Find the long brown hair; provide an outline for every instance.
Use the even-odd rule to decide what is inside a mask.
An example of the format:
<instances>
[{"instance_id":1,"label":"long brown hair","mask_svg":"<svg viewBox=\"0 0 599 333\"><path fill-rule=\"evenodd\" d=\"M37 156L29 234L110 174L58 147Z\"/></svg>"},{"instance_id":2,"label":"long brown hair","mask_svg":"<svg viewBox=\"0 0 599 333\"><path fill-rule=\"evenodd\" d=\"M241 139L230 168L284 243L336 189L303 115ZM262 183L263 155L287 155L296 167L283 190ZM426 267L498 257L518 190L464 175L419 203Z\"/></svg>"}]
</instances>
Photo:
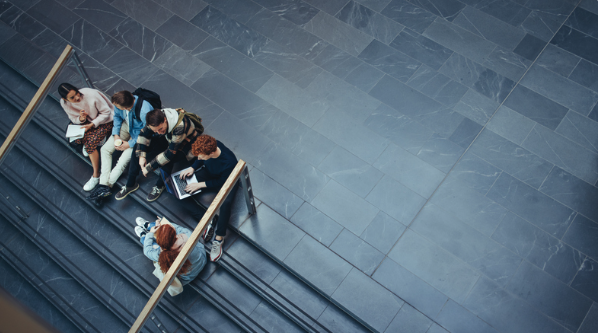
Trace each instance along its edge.
<instances>
[{"instance_id":1,"label":"long brown hair","mask_svg":"<svg viewBox=\"0 0 599 333\"><path fill-rule=\"evenodd\" d=\"M176 241L176 232L173 226L168 227L161 225L155 232L156 241L161 248L162 249L159 255L159 263L161 270L165 273L169 270L179 253L179 251L170 250ZM186 260L181 269L177 275L185 274L189 269L192 263L188 260Z\"/></svg>"}]
</instances>

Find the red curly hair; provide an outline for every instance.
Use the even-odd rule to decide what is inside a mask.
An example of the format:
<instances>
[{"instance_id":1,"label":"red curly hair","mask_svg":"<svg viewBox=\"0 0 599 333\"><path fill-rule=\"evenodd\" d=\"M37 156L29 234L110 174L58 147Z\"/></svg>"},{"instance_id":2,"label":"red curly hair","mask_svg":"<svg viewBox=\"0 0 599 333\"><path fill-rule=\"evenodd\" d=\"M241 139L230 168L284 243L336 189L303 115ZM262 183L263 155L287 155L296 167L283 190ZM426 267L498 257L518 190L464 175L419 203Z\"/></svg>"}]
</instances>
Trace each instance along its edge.
<instances>
[{"instance_id":1,"label":"red curly hair","mask_svg":"<svg viewBox=\"0 0 599 333\"><path fill-rule=\"evenodd\" d=\"M217 150L217 144L216 139L208 135L199 135L196 139L192 145L192 152L194 156L203 155L207 156L211 154Z\"/></svg>"},{"instance_id":2,"label":"red curly hair","mask_svg":"<svg viewBox=\"0 0 599 333\"><path fill-rule=\"evenodd\" d=\"M165 273L169 270L179 253L179 251L170 250L176 241L176 233L175 228L171 226L162 225L156 230L155 235L156 241L161 248L162 249L159 255L159 260L158 260L161 270ZM177 275L185 274L188 270L192 263L187 259Z\"/></svg>"}]
</instances>

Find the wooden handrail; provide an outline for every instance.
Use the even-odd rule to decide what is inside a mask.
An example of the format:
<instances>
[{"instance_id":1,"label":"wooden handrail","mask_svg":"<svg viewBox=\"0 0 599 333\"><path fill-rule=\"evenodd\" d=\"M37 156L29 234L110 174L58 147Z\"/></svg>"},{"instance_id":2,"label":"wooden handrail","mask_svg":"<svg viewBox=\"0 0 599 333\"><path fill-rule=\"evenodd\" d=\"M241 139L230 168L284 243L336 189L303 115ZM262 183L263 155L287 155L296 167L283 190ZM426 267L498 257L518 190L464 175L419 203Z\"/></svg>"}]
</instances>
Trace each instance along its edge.
<instances>
[{"instance_id":1,"label":"wooden handrail","mask_svg":"<svg viewBox=\"0 0 599 333\"><path fill-rule=\"evenodd\" d=\"M200 238L202 230L212 219L219 208L236 183L245 167L246 163L242 160L239 160L236 166L219 192L196 227L171 267L164 277L129 331L129 333L139 332L166 291L187 259L192 250L197 244Z\"/></svg>"},{"instance_id":2,"label":"wooden handrail","mask_svg":"<svg viewBox=\"0 0 599 333\"><path fill-rule=\"evenodd\" d=\"M65 64L71 55L72 47L68 44L62 53L32 99L0 148L0 164L1 164L20 135L22 131L29 122L32 117L47 95L49 89Z\"/></svg>"}]
</instances>

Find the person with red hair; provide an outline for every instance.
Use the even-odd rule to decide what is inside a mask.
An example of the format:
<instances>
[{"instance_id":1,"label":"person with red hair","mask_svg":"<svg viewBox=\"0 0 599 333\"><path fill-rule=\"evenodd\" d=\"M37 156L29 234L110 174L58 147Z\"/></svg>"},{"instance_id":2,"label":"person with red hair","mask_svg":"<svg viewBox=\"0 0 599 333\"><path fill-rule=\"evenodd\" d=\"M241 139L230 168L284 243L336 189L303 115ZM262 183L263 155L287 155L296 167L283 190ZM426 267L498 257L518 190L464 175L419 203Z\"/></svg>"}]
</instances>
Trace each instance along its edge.
<instances>
[{"instance_id":1,"label":"person with red hair","mask_svg":"<svg viewBox=\"0 0 599 333\"><path fill-rule=\"evenodd\" d=\"M136 220L138 226L134 228L136 233L140 238L141 243L142 241L144 255L153 261L159 263L161 271L165 273L169 270L181 250L191 235L191 231L186 228L159 218L156 222L151 223L139 217ZM185 285L194 280L207 263L206 252L203 244L200 241L193 249L177 275L182 285Z\"/></svg>"}]
</instances>

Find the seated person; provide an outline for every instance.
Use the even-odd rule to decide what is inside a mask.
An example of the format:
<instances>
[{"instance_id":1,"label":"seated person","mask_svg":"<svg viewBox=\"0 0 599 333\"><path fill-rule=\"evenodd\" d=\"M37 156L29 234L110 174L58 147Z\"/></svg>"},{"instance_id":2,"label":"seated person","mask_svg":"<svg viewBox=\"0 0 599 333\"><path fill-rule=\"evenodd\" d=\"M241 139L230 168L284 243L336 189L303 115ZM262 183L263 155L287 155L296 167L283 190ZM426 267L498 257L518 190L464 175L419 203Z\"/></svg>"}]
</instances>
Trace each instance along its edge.
<instances>
[{"instance_id":1,"label":"seated person","mask_svg":"<svg viewBox=\"0 0 599 333\"><path fill-rule=\"evenodd\" d=\"M194 192L201 188L203 192L194 196L204 196L211 192L216 193L220 190L235 167L238 161L234 153L219 141L208 135L199 135L192 145L191 152L198 158L192 166L184 170L180 175L181 179L191 176L195 171L198 183L189 184L186 188L186 192ZM219 215L215 217L216 225L215 238L212 244L210 256L210 261L217 261L222 254L222 247L230 216L233 201L239 184L237 182L221 206ZM205 242L210 241L212 228L212 224L205 228L202 236Z\"/></svg>"},{"instance_id":2,"label":"seated person","mask_svg":"<svg viewBox=\"0 0 599 333\"><path fill-rule=\"evenodd\" d=\"M193 122L186 116L178 123L179 113L176 109L154 109L146 114L146 126L141 130L137 139L137 145L130 166L126 185L115 196L115 200L121 200L139 188L136 179L140 171L146 176L154 170L161 168L170 174L176 162L187 160L191 160L195 157L190 153L191 143L198 135ZM148 195L147 200L152 201L157 200L165 188L162 177L158 177L156 184Z\"/></svg>"},{"instance_id":3,"label":"seated person","mask_svg":"<svg viewBox=\"0 0 599 333\"><path fill-rule=\"evenodd\" d=\"M61 97L60 103L72 123L78 125L84 125L85 133L83 138L74 141L75 143L84 145L84 155L89 155L93 169L93 174L89 181L82 187L86 191L91 191L96 187L99 182L100 172L100 155L97 150L98 145L111 133L113 125L114 106L105 94L98 90L89 88L83 88L79 89L68 83L61 83L58 88L58 92Z\"/></svg>"},{"instance_id":4,"label":"seated person","mask_svg":"<svg viewBox=\"0 0 599 333\"><path fill-rule=\"evenodd\" d=\"M110 187L118 180L130 161L134 146L141 129L146 126L146 114L153 109L149 102L143 100L138 119L134 111L137 105L139 98L128 91L121 91L116 93L112 96L111 100L115 107L114 112L114 125L112 130L112 134L101 149L101 166L100 185L106 185ZM112 155L116 150L123 151L115 167L111 172L112 160Z\"/></svg>"},{"instance_id":5,"label":"seated person","mask_svg":"<svg viewBox=\"0 0 599 333\"><path fill-rule=\"evenodd\" d=\"M144 255L154 262L158 262L163 273L166 274L174 262L179 253L191 235L191 231L174 223L159 219L153 223L146 221L143 218L137 217L135 231L143 245L143 249ZM202 243L198 242L186 261L177 275L182 285L186 285L197 277L206 264L206 252Z\"/></svg>"}]
</instances>

